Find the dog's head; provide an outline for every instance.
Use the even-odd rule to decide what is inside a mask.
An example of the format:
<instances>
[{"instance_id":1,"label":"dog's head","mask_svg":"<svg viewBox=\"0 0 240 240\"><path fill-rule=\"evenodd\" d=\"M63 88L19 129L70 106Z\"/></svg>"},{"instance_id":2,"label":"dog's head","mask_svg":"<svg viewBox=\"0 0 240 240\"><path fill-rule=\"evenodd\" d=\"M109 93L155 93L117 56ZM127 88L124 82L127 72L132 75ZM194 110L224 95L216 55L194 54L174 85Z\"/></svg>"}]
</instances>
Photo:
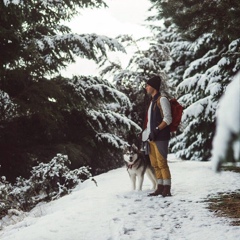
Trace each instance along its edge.
<instances>
[{"instance_id":1,"label":"dog's head","mask_svg":"<svg viewBox=\"0 0 240 240\"><path fill-rule=\"evenodd\" d=\"M124 148L124 152L123 157L125 162L130 163L130 164L135 162L138 159L139 155L139 151L136 145L134 144L130 145L132 146L127 146Z\"/></svg>"}]
</instances>

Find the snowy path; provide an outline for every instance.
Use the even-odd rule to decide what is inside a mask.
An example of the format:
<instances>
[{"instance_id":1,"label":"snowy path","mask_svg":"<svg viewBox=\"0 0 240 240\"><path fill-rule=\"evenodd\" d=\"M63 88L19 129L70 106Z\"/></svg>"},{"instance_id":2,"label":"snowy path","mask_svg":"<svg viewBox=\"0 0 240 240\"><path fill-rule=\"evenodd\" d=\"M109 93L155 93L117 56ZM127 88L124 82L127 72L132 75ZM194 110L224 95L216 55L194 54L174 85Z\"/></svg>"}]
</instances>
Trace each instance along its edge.
<instances>
[{"instance_id":1,"label":"snowy path","mask_svg":"<svg viewBox=\"0 0 240 240\"><path fill-rule=\"evenodd\" d=\"M235 240L239 239L240 233L240 227L229 226L229 219L217 218L205 208L206 204L203 200L210 194L239 189L240 175L236 173L226 172L217 174L212 171L210 162L184 162L176 160L172 154L169 159L169 163L173 178L172 181L173 185L172 190L173 197L164 198L160 197L146 197L149 192L150 184L149 179L145 179L142 192L134 192L130 191L130 181L125 168L117 169L95 177L98 187L90 180L77 187L73 193L56 201L38 206L34 209L21 221L13 225L6 226L0 233L0 240L120 240L152 240L156 239L167 240L196 240L200 239L217 240Z\"/></svg>"}]
</instances>

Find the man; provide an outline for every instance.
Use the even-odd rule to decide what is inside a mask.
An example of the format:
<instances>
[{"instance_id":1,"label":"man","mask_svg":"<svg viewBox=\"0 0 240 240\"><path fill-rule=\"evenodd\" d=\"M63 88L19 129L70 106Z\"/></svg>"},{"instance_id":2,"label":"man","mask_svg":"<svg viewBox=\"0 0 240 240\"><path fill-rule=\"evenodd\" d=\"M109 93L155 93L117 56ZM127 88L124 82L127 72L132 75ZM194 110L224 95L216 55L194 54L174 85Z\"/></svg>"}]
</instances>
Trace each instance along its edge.
<instances>
[{"instance_id":1,"label":"man","mask_svg":"<svg viewBox=\"0 0 240 240\"><path fill-rule=\"evenodd\" d=\"M161 80L159 76L154 76L147 81L146 90L149 95L151 95L152 99L148 109L147 116L147 126L143 133L143 141L145 141L147 137L149 141L150 152L149 155L151 163L155 171L158 183L157 188L153 193L149 194L149 196L156 196L161 195L164 197L172 195L170 191L171 187L171 176L169 168L167 161L168 148L170 137L170 132L169 125L172 121L171 108L169 100L165 97L160 97L160 92ZM159 106L161 106L161 113ZM159 103L156 102L159 101Z\"/></svg>"}]
</instances>

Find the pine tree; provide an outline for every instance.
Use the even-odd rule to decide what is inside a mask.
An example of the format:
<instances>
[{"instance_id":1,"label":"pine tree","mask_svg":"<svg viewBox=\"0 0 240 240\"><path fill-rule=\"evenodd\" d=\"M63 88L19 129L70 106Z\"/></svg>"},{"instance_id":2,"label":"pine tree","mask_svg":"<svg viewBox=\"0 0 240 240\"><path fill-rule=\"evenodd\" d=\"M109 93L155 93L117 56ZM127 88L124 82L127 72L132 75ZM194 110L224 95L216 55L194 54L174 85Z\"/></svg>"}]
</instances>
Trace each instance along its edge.
<instances>
[{"instance_id":1,"label":"pine tree","mask_svg":"<svg viewBox=\"0 0 240 240\"><path fill-rule=\"evenodd\" d=\"M239 61L239 39L240 35L236 29L239 23L240 5L239 1L197 1L170 1L152 1L154 5L159 11L159 18L164 18L168 25L174 29L176 34L186 43L185 48L182 41L169 40L169 44L172 60L168 66L170 71L174 71L175 67L178 80L174 82L185 108L183 120L186 126L182 134L172 141L173 145L172 150L178 153L176 154L184 159L199 160L209 160L211 156L212 142L213 136L215 132L216 118L216 110L218 106L219 99L222 95L226 87L231 81L233 77L240 68ZM184 48L190 51L188 53L178 50ZM179 59L183 59L185 63L180 63ZM178 71L179 62L182 70ZM182 82L178 81L182 78ZM167 39L168 35L164 38Z\"/></svg>"},{"instance_id":2,"label":"pine tree","mask_svg":"<svg viewBox=\"0 0 240 240\"><path fill-rule=\"evenodd\" d=\"M126 97L118 92L103 79L97 79L78 77L71 79L65 79L59 75L60 71L70 63L74 62L77 56L98 61L102 58L107 58L107 51L124 51L123 46L115 39L93 34L75 34L64 24L82 9L90 7L101 7L106 6L102 0L72 1L65 0L57 1L27 0L11 1L5 0L0 2L0 108L1 112L0 121L1 130L0 139L0 149L1 153L0 160L2 176L6 174L10 181L14 181L16 176L28 177L32 165L50 160L52 156L59 152L70 155L72 162L72 167L79 167L85 164L93 168L93 172L102 171L116 166L120 164L121 147L125 141L123 136L127 135L134 128L138 128L136 124L124 118L125 111L130 107ZM82 89L87 88L92 94L77 94L76 87L80 85L76 79L81 79ZM95 85L96 89L91 84Z\"/></svg>"},{"instance_id":3,"label":"pine tree","mask_svg":"<svg viewBox=\"0 0 240 240\"><path fill-rule=\"evenodd\" d=\"M64 1L38 1L28 0L20 1L4 1L0 3L1 20L0 31L0 49L1 53L0 60L0 86L1 90L7 93L11 98L18 99L20 94L28 88L31 84L45 79L55 75L68 64L74 62L76 56L83 57L97 61L101 55L106 55L107 50L113 50L124 51L123 47L119 44L116 40L94 34L75 34L71 33L70 29L63 24L63 21L67 21L78 12L80 8L105 6L103 1Z\"/></svg>"},{"instance_id":4,"label":"pine tree","mask_svg":"<svg viewBox=\"0 0 240 240\"><path fill-rule=\"evenodd\" d=\"M99 65L102 70L103 75L111 73L114 75L113 79L113 83L116 85L117 89L125 93L129 98L132 103L132 109L129 115L130 119L136 122L139 126L143 126L146 110L149 104L150 99L145 90L145 85L148 79L153 76L157 75L161 76L162 80L161 90L163 95L169 96L168 81L165 74L163 70L164 64L169 56L168 50L164 44L156 38L149 36L139 39L135 39L131 36L127 35L123 35L118 37L119 41L131 52L129 60L126 66L122 66L121 62L117 63L113 61L112 62L106 61L102 61L100 65ZM141 43L145 42L144 43L148 42L150 44L147 48ZM129 141L133 142L136 136L131 136L131 140L130 138Z\"/></svg>"},{"instance_id":5,"label":"pine tree","mask_svg":"<svg viewBox=\"0 0 240 240\"><path fill-rule=\"evenodd\" d=\"M240 72L234 77L232 82L228 85L224 94L220 99L219 107L217 111L217 127L216 132L213 143L212 160L214 164L214 168L217 172L221 169L221 165L226 162L233 164L240 162L240 123L239 125L240 119L240 87L239 89L240 81Z\"/></svg>"}]
</instances>

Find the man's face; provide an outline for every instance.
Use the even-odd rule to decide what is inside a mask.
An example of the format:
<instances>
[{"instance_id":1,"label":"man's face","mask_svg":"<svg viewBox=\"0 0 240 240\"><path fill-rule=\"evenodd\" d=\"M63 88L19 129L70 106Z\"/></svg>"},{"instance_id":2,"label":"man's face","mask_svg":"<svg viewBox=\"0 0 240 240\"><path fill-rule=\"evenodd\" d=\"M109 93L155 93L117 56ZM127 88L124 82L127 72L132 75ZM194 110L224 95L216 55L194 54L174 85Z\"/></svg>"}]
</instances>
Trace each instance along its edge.
<instances>
[{"instance_id":1,"label":"man's face","mask_svg":"<svg viewBox=\"0 0 240 240\"><path fill-rule=\"evenodd\" d=\"M147 93L147 94L151 95L151 96L155 94L156 90L154 88L147 84L145 88Z\"/></svg>"}]
</instances>

